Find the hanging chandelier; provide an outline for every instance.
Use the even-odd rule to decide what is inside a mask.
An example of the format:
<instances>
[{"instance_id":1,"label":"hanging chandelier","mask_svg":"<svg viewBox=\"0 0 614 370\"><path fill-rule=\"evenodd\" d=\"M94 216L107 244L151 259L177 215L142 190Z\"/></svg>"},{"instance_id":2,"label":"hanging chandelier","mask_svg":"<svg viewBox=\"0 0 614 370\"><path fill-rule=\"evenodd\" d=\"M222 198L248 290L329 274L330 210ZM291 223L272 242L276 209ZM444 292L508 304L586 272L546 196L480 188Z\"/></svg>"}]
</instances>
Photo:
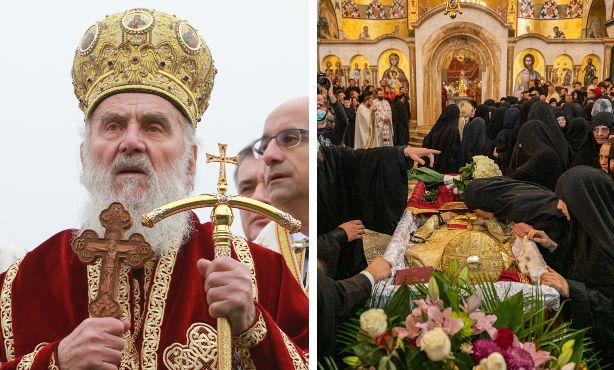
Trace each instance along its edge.
<instances>
[{"instance_id":1,"label":"hanging chandelier","mask_svg":"<svg viewBox=\"0 0 614 370\"><path fill-rule=\"evenodd\" d=\"M456 19L457 13L462 15L462 11L460 5L460 0L446 0L446 7L444 13L444 15L449 15L451 19Z\"/></svg>"}]
</instances>

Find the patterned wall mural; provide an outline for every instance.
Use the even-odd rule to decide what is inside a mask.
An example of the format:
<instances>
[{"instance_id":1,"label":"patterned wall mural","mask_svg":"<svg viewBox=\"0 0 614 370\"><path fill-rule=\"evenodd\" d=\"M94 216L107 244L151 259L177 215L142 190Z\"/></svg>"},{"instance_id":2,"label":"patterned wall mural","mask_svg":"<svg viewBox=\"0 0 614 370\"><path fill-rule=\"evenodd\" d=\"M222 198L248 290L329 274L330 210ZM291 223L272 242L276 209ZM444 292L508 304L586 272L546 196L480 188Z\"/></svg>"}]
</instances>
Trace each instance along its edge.
<instances>
[{"instance_id":1,"label":"patterned wall mural","mask_svg":"<svg viewBox=\"0 0 614 370\"><path fill-rule=\"evenodd\" d=\"M548 38L557 39L577 39L582 37L582 27L584 11L582 0L519 0L518 10L517 31L518 36L529 33L536 33Z\"/></svg>"}]
</instances>

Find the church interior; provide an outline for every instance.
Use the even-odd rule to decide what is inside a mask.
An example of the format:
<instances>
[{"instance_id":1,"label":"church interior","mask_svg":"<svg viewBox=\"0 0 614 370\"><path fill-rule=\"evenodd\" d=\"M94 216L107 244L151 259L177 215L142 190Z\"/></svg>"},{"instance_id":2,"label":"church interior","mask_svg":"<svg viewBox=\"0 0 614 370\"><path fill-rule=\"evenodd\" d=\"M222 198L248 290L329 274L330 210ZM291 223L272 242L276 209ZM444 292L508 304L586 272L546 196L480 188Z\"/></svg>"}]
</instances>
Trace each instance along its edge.
<instances>
[{"instance_id":1,"label":"church interior","mask_svg":"<svg viewBox=\"0 0 614 370\"><path fill-rule=\"evenodd\" d=\"M459 4L462 14L445 14L446 0L320 0L318 6L318 71L323 72L343 86L348 84L349 79L358 79L358 86L377 85L391 66L390 54L398 54L398 81L408 85L410 109L410 135L412 143L419 144L441 112L442 88L445 84L450 100L474 99L479 104L485 100L514 95L514 85L523 65L524 56L531 54L534 59L534 69L546 80L560 87L570 87L575 80L584 83L587 69L602 81L612 75L612 50L614 46L614 8L611 1L597 0L461 0ZM459 83L466 88L459 93Z\"/></svg>"}]
</instances>

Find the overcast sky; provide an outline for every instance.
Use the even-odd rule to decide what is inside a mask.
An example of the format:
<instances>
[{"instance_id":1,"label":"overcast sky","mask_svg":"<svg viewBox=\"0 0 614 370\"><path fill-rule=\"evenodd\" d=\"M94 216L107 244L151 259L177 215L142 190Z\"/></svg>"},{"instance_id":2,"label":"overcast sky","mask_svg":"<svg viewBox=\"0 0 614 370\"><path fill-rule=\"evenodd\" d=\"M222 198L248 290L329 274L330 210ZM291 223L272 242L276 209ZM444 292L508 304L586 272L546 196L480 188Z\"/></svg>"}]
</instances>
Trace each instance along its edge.
<instances>
[{"instance_id":1,"label":"overcast sky","mask_svg":"<svg viewBox=\"0 0 614 370\"><path fill-rule=\"evenodd\" d=\"M264 120L270 111L284 101L308 94L308 2L280 0L227 2L223 1L67 1L58 0L33 3L26 1L9 2L2 7L5 16L0 24L0 69L2 76L0 91L0 239L30 250L62 229L77 227L86 192L79 182L80 165L79 158L80 130L83 124L83 117L73 93L70 71L77 44L88 27L105 16L136 7L147 7L170 13L188 21L203 37L211 50L218 72L209 106L196 132L201 144L195 194L215 191L218 167L204 164L204 151L217 153L217 142L229 143L229 154L234 154L253 139L260 136ZM209 210L198 213L202 221L208 218ZM237 215L234 231L241 230ZM229 192L236 194L233 183Z\"/></svg>"}]
</instances>

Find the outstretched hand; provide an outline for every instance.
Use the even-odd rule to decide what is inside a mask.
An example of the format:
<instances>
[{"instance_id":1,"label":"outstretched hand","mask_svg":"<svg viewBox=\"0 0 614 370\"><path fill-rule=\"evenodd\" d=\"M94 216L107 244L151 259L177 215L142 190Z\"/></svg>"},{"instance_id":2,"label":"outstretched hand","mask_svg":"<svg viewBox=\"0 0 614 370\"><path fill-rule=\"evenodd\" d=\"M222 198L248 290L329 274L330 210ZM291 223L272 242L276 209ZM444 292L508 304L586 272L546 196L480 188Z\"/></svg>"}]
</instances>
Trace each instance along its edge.
<instances>
[{"instance_id":1,"label":"outstretched hand","mask_svg":"<svg viewBox=\"0 0 614 370\"><path fill-rule=\"evenodd\" d=\"M425 165L425 161L421 157L429 157L429 167L432 167L434 163L434 155L442 153L438 150L425 148L415 148L408 145L404 149L405 155L409 157L414 161L421 165Z\"/></svg>"}]
</instances>

